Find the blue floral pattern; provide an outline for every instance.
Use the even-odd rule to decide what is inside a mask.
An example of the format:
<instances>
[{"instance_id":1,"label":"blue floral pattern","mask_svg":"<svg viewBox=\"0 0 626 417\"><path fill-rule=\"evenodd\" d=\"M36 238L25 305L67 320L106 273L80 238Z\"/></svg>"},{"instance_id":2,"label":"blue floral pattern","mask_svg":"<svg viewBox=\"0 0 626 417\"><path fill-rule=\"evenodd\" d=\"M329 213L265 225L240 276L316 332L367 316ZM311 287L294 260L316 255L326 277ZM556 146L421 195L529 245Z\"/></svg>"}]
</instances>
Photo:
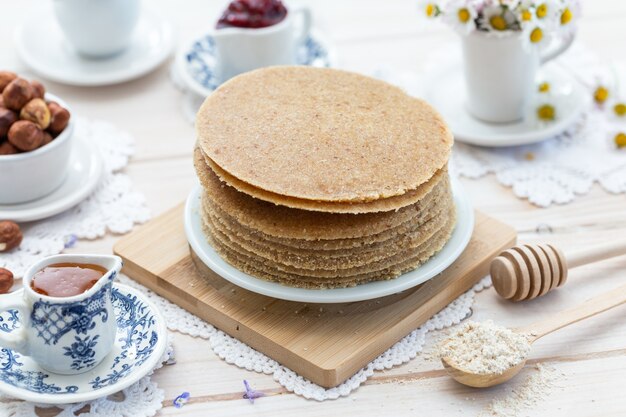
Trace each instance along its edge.
<instances>
[{"instance_id":1,"label":"blue floral pattern","mask_svg":"<svg viewBox=\"0 0 626 417\"><path fill-rule=\"evenodd\" d=\"M192 78L204 88L211 91L217 88L220 84L215 72L216 62L215 42L211 35L207 35L195 41L185 56L187 69ZM303 65L318 67L329 67L330 63L329 52L318 40L310 35L302 44L298 46L296 53L296 64Z\"/></svg>"},{"instance_id":2,"label":"blue floral pattern","mask_svg":"<svg viewBox=\"0 0 626 417\"><path fill-rule=\"evenodd\" d=\"M92 337L87 336L83 338L75 335L75 341L68 347L64 347L65 352L64 355L72 357L71 369L80 370L93 366L95 363L95 352L94 348L97 344L100 335L96 335Z\"/></svg>"},{"instance_id":3,"label":"blue floral pattern","mask_svg":"<svg viewBox=\"0 0 626 417\"><path fill-rule=\"evenodd\" d=\"M51 344L56 345L61 337L71 331L75 331L79 334L85 334L96 326L95 318L99 317L103 323L108 321L108 315L106 307L106 303L111 290L111 285L109 284L104 286L92 296L79 303L73 303L69 305L64 303L53 303L46 301L40 300L34 303L31 318L32 325L37 329L38 336L43 338L46 344Z\"/></svg>"},{"instance_id":4,"label":"blue floral pattern","mask_svg":"<svg viewBox=\"0 0 626 417\"><path fill-rule=\"evenodd\" d=\"M111 288L107 286L111 292L113 306L118 326L113 354L90 371L96 375L82 383L76 383L77 376L54 375L42 370L32 360L6 348L0 348L0 384L5 384L31 392L63 395L97 390L115 384L130 375L136 369L156 354L155 349L158 342L166 335L161 335L157 332L158 322L155 311L134 293L120 286ZM94 336L76 337L70 346L64 347L65 355L71 357L77 367L88 367L94 346L98 341L99 335ZM0 314L0 331L10 332L15 329L19 313L9 311ZM72 382L68 384L60 383L62 381Z\"/></svg>"}]
</instances>

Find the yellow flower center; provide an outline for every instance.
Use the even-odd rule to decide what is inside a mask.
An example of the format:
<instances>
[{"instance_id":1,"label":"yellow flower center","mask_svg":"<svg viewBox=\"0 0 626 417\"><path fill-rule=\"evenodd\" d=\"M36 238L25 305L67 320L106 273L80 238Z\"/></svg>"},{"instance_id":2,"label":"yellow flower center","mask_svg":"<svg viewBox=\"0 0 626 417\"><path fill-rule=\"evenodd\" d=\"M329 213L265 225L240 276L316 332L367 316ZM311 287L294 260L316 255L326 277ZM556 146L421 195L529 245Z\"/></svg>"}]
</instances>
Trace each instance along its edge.
<instances>
[{"instance_id":1,"label":"yellow flower center","mask_svg":"<svg viewBox=\"0 0 626 417\"><path fill-rule=\"evenodd\" d=\"M551 121L555 119L556 110L555 110L554 106L553 106L549 104L544 104L537 109L537 115L540 120L549 121Z\"/></svg>"},{"instance_id":2,"label":"yellow flower center","mask_svg":"<svg viewBox=\"0 0 626 417\"><path fill-rule=\"evenodd\" d=\"M548 6L544 3L543 3L536 7L536 13L537 17L541 19L546 17L548 13Z\"/></svg>"},{"instance_id":3,"label":"yellow flower center","mask_svg":"<svg viewBox=\"0 0 626 417\"><path fill-rule=\"evenodd\" d=\"M532 43L536 43L540 42L543 38L543 33L542 29L538 28L536 28L532 30L530 34L530 40Z\"/></svg>"},{"instance_id":4,"label":"yellow flower center","mask_svg":"<svg viewBox=\"0 0 626 417\"><path fill-rule=\"evenodd\" d=\"M539 84L538 91L542 93L545 93L550 91L550 84L547 82L543 82Z\"/></svg>"},{"instance_id":5,"label":"yellow flower center","mask_svg":"<svg viewBox=\"0 0 626 417\"><path fill-rule=\"evenodd\" d=\"M530 11L527 9L526 9L521 12L521 20L526 22L531 20L532 19L532 15Z\"/></svg>"},{"instance_id":6,"label":"yellow flower center","mask_svg":"<svg viewBox=\"0 0 626 417\"><path fill-rule=\"evenodd\" d=\"M600 86L595 90L594 94L594 98L596 102L600 104L604 103L607 99L609 95L609 91L606 87Z\"/></svg>"},{"instance_id":7,"label":"yellow flower center","mask_svg":"<svg viewBox=\"0 0 626 417\"><path fill-rule=\"evenodd\" d=\"M622 148L626 147L626 134L622 132L618 132L614 138L614 141L616 145L618 148Z\"/></svg>"},{"instance_id":8,"label":"yellow flower center","mask_svg":"<svg viewBox=\"0 0 626 417\"><path fill-rule=\"evenodd\" d=\"M491 17L489 21L491 26L495 29L499 31L502 31L507 29L507 25L506 21L503 16L499 15L495 15Z\"/></svg>"},{"instance_id":9,"label":"yellow flower center","mask_svg":"<svg viewBox=\"0 0 626 417\"><path fill-rule=\"evenodd\" d=\"M458 16L459 20L463 23L467 23L470 20L471 16L471 15L468 9L466 8L462 8L458 10Z\"/></svg>"},{"instance_id":10,"label":"yellow flower center","mask_svg":"<svg viewBox=\"0 0 626 417\"><path fill-rule=\"evenodd\" d=\"M572 20L573 16L573 15L570 9L569 8L565 8L562 13L560 19L561 25L566 25Z\"/></svg>"},{"instance_id":11,"label":"yellow flower center","mask_svg":"<svg viewBox=\"0 0 626 417\"><path fill-rule=\"evenodd\" d=\"M626 104L624 103L618 103L613 106L614 113L618 116L622 117L626 116Z\"/></svg>"},{"instance_id":12,"label":"yellow flower center","mask_svg":"<svg viewBox=\"0 0 626 417\"><path fill-rule=\"evenodd\" d=\"M435 13L436 7L433 3L428 3L426 6L426 10L425 10L427 17L433 17Z\"/></svg>"}]
</instances>

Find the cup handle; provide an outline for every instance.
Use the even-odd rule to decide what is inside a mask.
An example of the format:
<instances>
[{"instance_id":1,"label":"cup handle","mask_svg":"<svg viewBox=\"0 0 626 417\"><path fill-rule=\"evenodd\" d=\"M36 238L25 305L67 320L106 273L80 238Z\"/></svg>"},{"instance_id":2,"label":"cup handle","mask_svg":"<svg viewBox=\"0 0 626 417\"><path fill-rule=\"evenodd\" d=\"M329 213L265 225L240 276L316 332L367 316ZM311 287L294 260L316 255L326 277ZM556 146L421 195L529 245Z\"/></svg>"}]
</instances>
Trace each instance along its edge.
<instances>
[{"instance_id":1,"label":"cup handle","mask_svg":"<svg viewBox=\"0 0 626 417\"><path fill-rule=\"evenodd\" d=\"M564 37L559 39L554 42L541 54L540 59L541 65L557 57L567 50L572 44L575 38L575 32L571 32Z\"/></svg>"},{"instance_id":2,"label":"cup handle","mask_svg":"<svg viewBox=\"0 0 626 417\"><path fill-rule=\"evenodd\" d=\"M28 308L23 297L23 292L16 292L9 294L0 296L0 312L4 312L13 309L19 311L21 327L14 329L11 333L0 330L0 346L14 350L26 355L28 355L27 349L28 341L26 329L30 320Z\"/></svg>"},{"instance_id":3,"label":"cup handle","mask_svg":"<svg viewBox=\"0 0 626 417\"><path fill-rule=\"evenodd\" d=\"M312 21L312 17L310 9L305 7L293 9L290 12L301 16L301 24L299 28L295 32L295 37L296 45L299 45L305 41L309 35L311 27Z\"/></svg>"}]
</instances>

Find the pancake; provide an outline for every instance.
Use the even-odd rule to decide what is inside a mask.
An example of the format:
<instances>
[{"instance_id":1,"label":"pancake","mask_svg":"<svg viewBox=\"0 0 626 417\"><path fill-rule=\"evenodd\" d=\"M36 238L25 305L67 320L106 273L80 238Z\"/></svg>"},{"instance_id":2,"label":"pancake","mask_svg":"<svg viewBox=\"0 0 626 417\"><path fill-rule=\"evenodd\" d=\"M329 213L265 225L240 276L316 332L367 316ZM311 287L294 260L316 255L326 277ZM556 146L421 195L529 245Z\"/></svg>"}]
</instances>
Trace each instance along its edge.
<instances>
[{"instance_id":1,"label":"pancake","mask_svg":"<svg viewBox=\"0 0 626 417\"><path fill-rule=\"evenodd\" d=\"M279 196L319 202L372 202L405 194L427 182L447 164L453 141L451 132L439 114L424 101L410 97L398 88L379 80L346 71L298 66L286 67L269 67L245 73L231 79L220 86L205 100L196 117L196 129L199 147L222 170L243 183Z\"/></svg>"},{"instance_id":2,"label":"pancake","mask_svg":"<svg viewBox=\"0 0 626 417\"><path fill-rule=\"evenodd\" d=\"M277 270L291 274L301 276L306 276L318 278L336 278L353 277L383 270L397 264L405 261L415 255L416 251L419 251L421 245L430 243L430 239L440 231L445 229L445 226L426 231L419 239L416 243L416 247L408 247L395 254L374 262L349 267L338 262L335 263L335 268L327 269L319 269L321 268L309 269L299 268L284 264L278 263L275 259L271 259L258 256L242 247L226 236L220 233L213 225L210 219L206 219L204 224L211 233L213 241L219 242L222 246L227 248L246 258L251 263L268 270ZM448 212L442 214L445 218L443 224L447 225L450 219L455 217L455 211L453 206Z\"/></svg>"},{"instance_id":3,"label":"pancake","mask_svg":"<svg viewBox=\"0 0 626 417\"><path fill-rule=\"evenodd\" d=\"M195 152L194 160L204 189L215 205L235 219L240 224L254 230L259 230L266 234L281 238L306 240L311 241L356 238L378 234L401 224L417 215L421 208L420 202L407 206L395 211L358 214L345 214L316 212L289 208L253 198L220 181L218 177L210 170L198 169L198 165L203 166L204 160L200 152ZM447 174L440 177L438 181L447 181Z\"/></svg>"},{"instance_id":4,"label":"pancake","mask_svg":"<svg viewBox=\"0 0 626 417\"><path fill-rule=\"evenodd\" d=\"M379 245L399 234L410 232L430 218L445 207L453 203L451 194L447 181L429 196L427 202L424 198L424 206L411 218L397 226L390 228L379 233L358 238L323 240L316 241L297 239L291 239L275 237L258 230L252 229L239 223L231 216L212 203L211 199L204 194L202 200L203 210L211 212L230 233L234 233L247 239L257 242L262 242L267 246L275 250L289 251L294 254L307 254L315 251L321 256L332 257L355 250L373 250Z\"/></svg>"},{"instance_id":5,"label":"pancake","mask_svg":"<svg viewBox=\"0 0 626 417\"><path fill-rule=\"evenodd\" d=\"M435 185L440 181L440 177L446 174L447 167L438 170L430 180L420 185L420 186L401 195L367 202L323 202L310 200L306 200L275 194L253 186L237 179L223 170L205 155L205 161L207 165L207 169L211 169L221 180L239 191L251 196L268 202L287 207L313 211L336 213L350 213L355 214L379 212L397 210L417 202L430 192Z\"/></svg>"},{"instance_id":6,"label":"pancake","mask_svg":"<svg viewBox=\"0 0 626 417\"><path fill-rule=\"evenodd\" d=\"M214 233L222 238L226 237L243 249L261 258L267 259L278 264L282 264L302 269L313 269L330 270L350 268L365 265L391 257L407 249L414 248L422 244L436 230L442 227L447 220L447 216L441 210L414 227L410 232L395 236L381 244L377 244L350 250L341 250L329 255L327 250L323 252L315 251L308 252L301 250L297 253L289 248L276 248L260 240L251 239L248 235L235 233L224 226L217 217L209 213L204 213L204 221L211 224Z\"/></svg>"},{"instance_id":7,"label":"pancake","mask_svg":"<svg viewBox=\"0 0 626 417\"><path fill-rule=\"evenodd\" d=\"M287 273L276 269L270 270L262 267L257 263L253 263L249 260L224 246L214 239L209 229L204 229L210 242L220 256L237 269L256 277L285 285L304 288L316 289L339 288L350 287L369 282L387 280L395 278L402 274L417 268L441 250L449 239L455 224L455 218L451 218L445 227L430 239L425 247L411 258L383 270L353 277L335 278L331 279L325 278L305 277Z\"/></svg>"}]
</instances>

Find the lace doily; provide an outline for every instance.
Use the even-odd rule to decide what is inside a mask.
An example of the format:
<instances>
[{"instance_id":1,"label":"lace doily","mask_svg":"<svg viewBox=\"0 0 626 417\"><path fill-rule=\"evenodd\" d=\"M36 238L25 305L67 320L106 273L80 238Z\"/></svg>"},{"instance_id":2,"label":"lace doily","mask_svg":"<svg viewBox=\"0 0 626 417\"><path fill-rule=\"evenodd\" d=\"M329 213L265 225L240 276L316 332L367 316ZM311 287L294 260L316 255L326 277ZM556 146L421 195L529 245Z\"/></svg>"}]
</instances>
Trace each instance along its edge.
<instances>
[{"instance_id":1,"label":"lace doily","mask_svg":"<svg viewBox=\"0 0 626 417\"><path fill-rule=\"evenodd\" d=\"M512 188L515 195L541 207L572 202L578 196L589 192L593 184L597 183L610 193L626 193L626 149L617 149L612 139L618 129L626 131L626 119L621 123L610 117L609 112L591 104L579 121L562 134L537 144L502 148L490 148L474 146L456 142L453 151L451 167L456 174L475 179L492 173L501 184ZM594 87L600 83L611 86L614 95L618 95L618 83L612 67L603 64L588 50L582 46L576 45L556 61L558 65L572 74L591 95ZM447 67L452 61L457 62L460 50L457 44L443 47L432 56L423 74L401 73L385 67L376 72L376 76L403 87L411 94L422 96L424 89L419 80L428 79L425 75L442 67Z\"/></svg>"},{"instance_id":2,"label":"lace doily","mask_svg":"<svg viewBox=\"0 0 626 417\"><path fill-rule=\"evenodd\" d=\"M274 379L288 390L309 399L320 401L335 399L348 395L357 388L376 371L388 369L405 363L414 358L422 351L426 335L429 331L442 329L457 324L471 313L471 307L476 293L490 286L490 278L485 278L438 313L417 329L413 331L350 378L339 386L329 389L319 386L304 378L270 358L216 328L123 275L119 280L125 284L141 290L154 304L158 306L167 319L167 325L170 330L196 337L207 339L214 352L226 362L251 371L272 375Z\"/></svg>"},{"instance_id":3,"label":"lace doily","mask_svg":"<svg viewBox=\"0 0 626 417\"><path fill-rule=\"evenodd\" d=\"M108 232L119 234L129 232L135 223L142 223L148 220L150 215L143 196L133 190L129 177L119 171L127 165L129 158L134 152L134 140L131 135L106 122L81 118L77 120L75 134L92 142L99 150L104 162L104 172L100 184L90 196L76 206L56 216L36 222L21 224L24 237L20 247L12 251L0 254L0 267L4 267L12 271L16 277L20 277L31 264L43 257L61 253L65 247L73 245L77 239L95 239L103 236Z\"/></svg>"}]
</instances>

